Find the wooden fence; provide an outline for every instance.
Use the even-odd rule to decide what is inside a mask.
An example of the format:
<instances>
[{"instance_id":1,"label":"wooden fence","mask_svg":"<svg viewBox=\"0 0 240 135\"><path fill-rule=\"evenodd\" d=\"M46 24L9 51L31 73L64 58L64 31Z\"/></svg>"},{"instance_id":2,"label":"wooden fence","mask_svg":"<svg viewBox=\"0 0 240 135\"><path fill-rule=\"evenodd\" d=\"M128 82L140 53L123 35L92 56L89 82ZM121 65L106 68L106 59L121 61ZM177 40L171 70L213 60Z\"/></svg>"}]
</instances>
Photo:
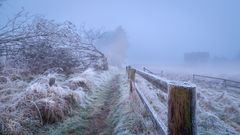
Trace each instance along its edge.
<instances>
[{"instance_id":1,"label":"wooden fence","mask_svg":"<svg viewBox=\"0 0 240 135\"><path fill-rule=\"evenodd\" d=\"M152 74L156 74L146 68L144 66L143 69L144 73L146 71Z\"/></svg>"},{"instance_id":2,"label":"wooden fence","mask_svg":"<svg viewBox=\"0 0 240 135\"><path fill-rule=\"evenodd\" d=\"M194 82L195 80L196 82L197 78L206 78L216 80L218 80L222 82L224 87L226 88L229 87L236 88L240 89L240 82L238 81L227 79L223 78L215 77L204 75L193 74L192 76L194 77L192 77ZM155 73L148 69L149 68L143 67L143 71L145 71L152 74L157 75L163 75L163 71L161 69L161 73Z\"/></svg>"},{"instance_id":3,"label":"wooden fence","mask_svg":"<svg viewBox=\"0 0 240 135\"><path fill-rule=\"evenodd\" d=\"M140 98L149 114L150 114L152 120L157 130L160 135L197 135L196 116L196 87L191 85L187 83L180 83L168 81L164 79L148 73L132 68L128 65L126 68L128 75L130 86L130 90L131 92L136 91L136 92ZM157 118L157 114L156 113L138 86L135 81L135 74L137 74L141 76L150 82L164 92L168 92L168 126L164 125L164 124L161 120Z\"/></svg>"},{"instance_id":4,"label":"wooden fence","mask_svg":"<svg viewBox=\"0 0 240 135\"><path fill-rule=\"evenodd\" d=\"M206 78L216 80L222 81L225 88L227 87L240 88L240 82L232 80L222 78L214 77L203 75L201 75L193 74L193 81L195 81L197 77L200 78Z\"/></svg>"},{"instance_id":5,"label":"wooden fence","mask_svg":"<svg viewBox=\"0 0 240 135\"><path fill-rule=\"evenodd\" d=\"M155 73L148 69L149 68L143 67L143 71L146 72L157 75L157 74L162 76L163 74L163 70L161 70L161 73Z\"/></svg>"}]
</instances>

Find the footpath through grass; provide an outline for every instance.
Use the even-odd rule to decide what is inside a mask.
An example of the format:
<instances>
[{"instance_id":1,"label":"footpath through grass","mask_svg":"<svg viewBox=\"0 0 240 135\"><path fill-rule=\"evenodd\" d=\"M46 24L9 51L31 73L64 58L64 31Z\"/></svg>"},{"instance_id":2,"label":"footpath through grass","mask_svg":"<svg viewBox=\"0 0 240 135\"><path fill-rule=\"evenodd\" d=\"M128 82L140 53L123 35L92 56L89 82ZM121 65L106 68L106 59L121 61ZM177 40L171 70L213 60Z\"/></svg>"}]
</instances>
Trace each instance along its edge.
<instances>
[{"instance_id":1,"label":"footpath through grass","mask_svg":"<svg viewBox=\"0 0 240 135\"><path fill-rule=\"evenodd\" d=\"M115 104L116 104L119 97L120 92L119 91L119 75L114 75L111 80L104 83L97 89L96 89L89 98L89 104L84 108L76 108L72 114L72 117L70 117L63 122L52 126L48 127L47 131L40 134L46 134L67 135L65 134L72 135L111 135L113 131L113 127L114 128L110 122L110 117L108 117L110 112L113 108Z\"/></svg>"}]
</instances>

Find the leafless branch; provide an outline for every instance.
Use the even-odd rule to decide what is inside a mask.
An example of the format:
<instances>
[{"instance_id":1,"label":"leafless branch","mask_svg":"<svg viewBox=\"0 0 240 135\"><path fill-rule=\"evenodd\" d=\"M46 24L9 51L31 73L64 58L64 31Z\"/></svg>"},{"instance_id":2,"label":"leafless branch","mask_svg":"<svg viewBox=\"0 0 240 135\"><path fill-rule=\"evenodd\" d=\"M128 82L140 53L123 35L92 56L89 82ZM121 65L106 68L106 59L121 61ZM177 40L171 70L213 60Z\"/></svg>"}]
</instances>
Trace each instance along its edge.
<instances>
[{"instance_id":1,"label":"leafless branch","mask_svg":"<svg viewBox=\"0 0 240 135\"><path fill-rule=\"evenodd\" d=\"M28 16L24 11L20 11L15 17L11 19L4 25L0 29L0 56L6 56L9 62L15 66L28 66L30 70L41 71L51 67L62 66L67 69L70 67L81 66L84 68L95 65L102 65L97 62L100 60L106 65L106 59L103 53L98 50L94 45L94 42L101 37L102 31L93 29L87 30L82 27L82 31L78 32L76 26L71 23L72 22L57 23L51 20L48 20L41 17Z\"/></svg>"}]
</instances>

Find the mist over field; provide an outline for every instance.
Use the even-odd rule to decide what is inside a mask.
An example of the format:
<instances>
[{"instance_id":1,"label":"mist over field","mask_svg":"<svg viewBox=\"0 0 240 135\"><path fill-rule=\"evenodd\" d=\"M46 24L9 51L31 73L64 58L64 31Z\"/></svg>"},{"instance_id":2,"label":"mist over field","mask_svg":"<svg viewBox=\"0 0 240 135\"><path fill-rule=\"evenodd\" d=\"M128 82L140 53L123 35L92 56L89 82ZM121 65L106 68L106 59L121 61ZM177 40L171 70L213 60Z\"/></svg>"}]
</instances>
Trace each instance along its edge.
<instances>
[{"instance_id":1,"label":"mist over field","mask_svg":"<svg viewBox=\"0 0 240 135\"><path fill-rule=\"evenodd\" d=\"M181 1L139 0L54 0L0 0L0 135L31 135L35 134L44 135L66 135L70 134L83 135L151 135L179 134L200 135L240 135L240 25L240 1L236 0L205 0L197 1L185 0ZM177 92L176 97L172 97L175 87L179 91L186 90L189 95L185 96ZM184 112L184 107L192 112ZM187 106L188 99L192 106ZM181 122L172 122L176 119Z\"/></svg>"}]
</instances>

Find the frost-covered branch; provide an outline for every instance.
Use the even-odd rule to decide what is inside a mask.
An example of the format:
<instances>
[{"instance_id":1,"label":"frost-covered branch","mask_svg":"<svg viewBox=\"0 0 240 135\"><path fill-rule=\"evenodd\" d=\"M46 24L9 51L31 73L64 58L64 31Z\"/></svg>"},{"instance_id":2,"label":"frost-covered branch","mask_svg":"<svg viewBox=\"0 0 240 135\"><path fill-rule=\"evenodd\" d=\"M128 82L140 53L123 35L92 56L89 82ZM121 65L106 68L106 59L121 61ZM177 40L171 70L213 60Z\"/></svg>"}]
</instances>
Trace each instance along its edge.
<instances>
[{"instance_id":1,"label":"frost-covered branch","mask_svg":"<svg viewBox=\"0 0 240 135\"><path fill-rule=\"evenodd\" d=\"M78 32L75 25L68 21L61 23L56 23L55 21L46 19L41 17L32 16L30 17L21 10L14 18L9 20L6 24L0 27L0 57L5 55L8 64L14 67L18 66L25 67L36 72L48 69L46 68L59 67L57 66L67 69L74 67L80 66L84 69L90 66L95 67L100 65L104 66L99 69L107 69L107 62L105 57L103 53L98 50L94 45L94 41L98 38L100 38L100 31L94 32L96 30L86 30ZM99 60L101 61L99 64Z\"/></svg>"}]
</instances>

